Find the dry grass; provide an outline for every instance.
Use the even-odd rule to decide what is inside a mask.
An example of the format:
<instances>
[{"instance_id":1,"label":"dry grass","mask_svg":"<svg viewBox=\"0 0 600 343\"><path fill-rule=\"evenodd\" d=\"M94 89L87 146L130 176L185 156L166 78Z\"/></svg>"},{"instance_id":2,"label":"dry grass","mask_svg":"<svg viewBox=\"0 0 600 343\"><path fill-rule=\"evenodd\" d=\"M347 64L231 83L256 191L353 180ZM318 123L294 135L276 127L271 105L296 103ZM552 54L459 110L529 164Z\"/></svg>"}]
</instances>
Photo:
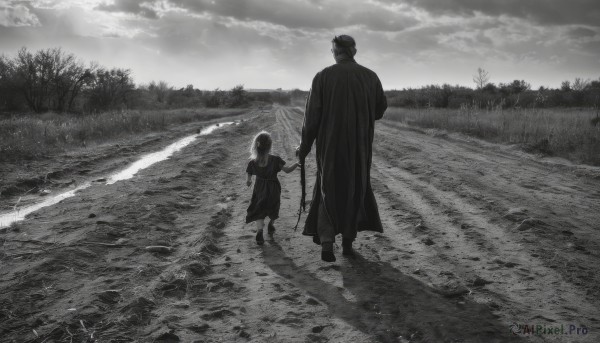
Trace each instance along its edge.
<instances>
[{"instance_id":1,"label":"dry grass","mask_svg":"<svg viewBox=\"0 0 600 343\"><path fill-rule=\"evenodd\" d=\"M528 151L567 158L576 162L594 165L600 165L600 123L596 123L597 111L589 109L546 109L482 110L465 107L457 110L447 109L423 109L389 108L385 115L387 119L404 123L411 126L440 129L450 132L459 132L493 142L519 144Z\"/></svg>"},{"instance_id":2,"label":"dry grass","mask_svg":"<svg viewBox=\"0 0 600 343\"><path fill-rule=\"evenodd\" d=\"M214 119L242 113L241 109L209 109L187 110L142 111L111 112L91 115L61 115L53 113L48 113L41 115L17 115L4 119L0 119L0 161L14 161L47 157L55 153L78 147L83 147L91 144L104 142L117 138L125 136L165 130L170 126L195 121Z\"/></svg>"}]
</instances>

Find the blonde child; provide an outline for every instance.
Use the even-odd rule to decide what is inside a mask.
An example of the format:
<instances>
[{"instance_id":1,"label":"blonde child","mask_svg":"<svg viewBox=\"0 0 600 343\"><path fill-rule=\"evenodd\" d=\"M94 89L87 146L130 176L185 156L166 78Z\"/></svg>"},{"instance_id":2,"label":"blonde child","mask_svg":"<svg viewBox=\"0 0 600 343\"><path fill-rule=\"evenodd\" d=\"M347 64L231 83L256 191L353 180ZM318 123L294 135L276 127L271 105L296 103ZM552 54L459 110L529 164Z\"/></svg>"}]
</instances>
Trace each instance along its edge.
<instances>
[{"instance_id":1,"label":"blonde child","mask_svg":"<svg viewBox=\"0 0 600 343\"><path fill-rule=\"evenodd\" d=\"M257 226L256 243L261 246L264 242L263 233L264 219L269 216L268 233L271 238L275 230L274 221L279 217L281 186L276 174L281 171L288 173L293 172L298 166L298 162L288 167L283 166L287 163L278 156L270 154L272 143L272 138L268 132L262 131L254 137L250 150L251 156L246 170L247 174L247 183L248 188L252 183L252 176L254 175L256 179L253 190L251 201L247 211L246 223L256 222Z\"/></svg>"}]
</instances>

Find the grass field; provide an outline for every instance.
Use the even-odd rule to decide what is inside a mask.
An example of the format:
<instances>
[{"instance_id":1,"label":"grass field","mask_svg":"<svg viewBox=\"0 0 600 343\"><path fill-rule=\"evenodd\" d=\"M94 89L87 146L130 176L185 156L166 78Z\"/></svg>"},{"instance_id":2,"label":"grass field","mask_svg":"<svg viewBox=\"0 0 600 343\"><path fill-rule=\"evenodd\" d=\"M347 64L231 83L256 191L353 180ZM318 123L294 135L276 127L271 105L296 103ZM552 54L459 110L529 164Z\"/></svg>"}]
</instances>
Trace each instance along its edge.
<instances>
[{"instance_id":1,"label":"grass field","mask_svg":"<svg viewBox=\"0 0 600 343\"><path fill-rule=\"evenodd\" d=\"M237 109L181 109L177 110L143 111L110 112L91 115L79 115L48 113L41 115L28 114L24 115L16 115L0 120L0 161L12 161L45 157L55 153L70 149L104 142L127 135L155 132L165 130L170 126L195 121L215 119L241 113L245 110Z\"/></svg>"},{"instance_id":2,"label":"grass field","mask_svg":"<svg viewBox=\"0 0 600 343\"><path fill-rule=\"evenodd\" d=\"M519 144L527 151L566 158L576 162L594 165L600 165L600 124L597 119L597 113L591 109L540 109L484 110L465 108L455 110L449 109L423 109L389 108L385 115L387 119L404 123L413 126L445 130L449 132L458 132L493 142Z\"/></svg>"}]
</instances>

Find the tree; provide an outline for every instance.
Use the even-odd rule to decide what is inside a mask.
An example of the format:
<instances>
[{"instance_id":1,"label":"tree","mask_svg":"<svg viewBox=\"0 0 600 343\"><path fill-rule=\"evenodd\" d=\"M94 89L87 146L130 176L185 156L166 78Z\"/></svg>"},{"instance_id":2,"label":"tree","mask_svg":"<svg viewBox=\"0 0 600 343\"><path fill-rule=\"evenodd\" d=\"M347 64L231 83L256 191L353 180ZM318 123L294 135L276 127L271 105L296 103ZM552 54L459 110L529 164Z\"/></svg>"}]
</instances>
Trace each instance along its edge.
<instances>
[{"instance_id":1,"label":"tree","mask_svg":"<svg viewBox=\"0 0 600 343\"><path fill-rule=\"evenodd\" d=\"M68 54L58 48L38 50L35 54L22 47L13 62L14 68L14 85L23 95L30 109L36 112L40 112L50 109L58 111L72 110L74 101L83 86L91 80L92 74L90 70L83 67L83 63L77 60L73 54Z\"/></svg>"},{"instance_id":2,"label":"tree","mask_svg":"<svg viewBox=\"0 0 600 343\"><path fill-rule=\"evenodd\" d=\"M168 85L168 83L164 81L160 81L156 84L153 80L149 86L149 90L154 94L157 102L162 103L167 99L171 91L172 91L172 87Z\"/></svg>"},{"instance_id":3,"label":"tree","mask_svg":"<svg viewBox=\"0 0 600 343\"><path fill-rule=\"evenodd\" d=\"M489 73L480 67L477 70L477 75L473 76L473 82L476 84L476 88L480 90L483 89L486 84L488 84L489 80L490 80Z\"/></svg>"},{"instance_id":4,"label":"tree","mask_svg":"<svg viewBox=\"0 0 600 343\"><path fill-rule=\"evenodd\" d=\"M52 75L50 54L49 50L41 50L37 52L35 56L25 48L21 48L18 52L15 64L17 89L20 89L30 109L36 112L41 112L47 104L46 102L48 97L50 80Z\"/></svg>"},{"instance_id":5,"label":"tree","mask_svg":"<svg viewBox=\"0 0 600 343\"><path fill-rule=\"evenodd\" d=\"M243 85L237 85L230 90L227 95L227 106L230 107L239 107L247 104L248 100L246 91L244 89Z\"/></svg>"},{"instance_id":6,"label":"tree","mask_svg":"<svg viewBox=\"0 0 600 343\"><path fill-rule=\"evenodd\" d=\"M497 90L498 89L494 83L488 83L481 89L485 92L489 92L488 93L494 94Z\"/></svg>"},{"instance_id":7,"label":"tree","mask_svg":"<svg viewBox=\"0 0 600 343\"><path fill-rule=\"evenodd\" d=\"M590 80L589 79L585 80L581 78L577 77L579 78L575 78L575 79L571 86L571 89L575 91L582 91L587 88L590 84Z\"/></svg>"},{"instance_id":8,"label":"tree","mask_svg":"<svg viewBox=\"0 0 600 343\"><path fill-rule=\"evenodd\" d=\"M570 91L571 89L571 85L570 81L566 80L568 81L563 81L561 84L561 91L566 92Z\"/></svg>"},{"instance_id":9,"label":"tree","mask_svg":"<svg viewBox=\"0 0 600 343\"><path fill-rule=\"evenodd\" d=\"M89 104L93 109L100 110L105 110L114 109L127 103L129 93L135 88L134 84L130 76L131 70L115 68L108 70L104 68L100 68L95 71L92 86L90 90L90 95Z\"/></svg>"},{"instance_id":10,"label":"tree","mask_svg":"<svg viewBox=\"0 0 600 343\"><path fill-rule=\"evenodd\" d=\"M224 95L225 92L217 88L209 94L205 101L205 105L210 108L219 107L223 101Z\"/></svg>"},{"instance_id":11,"label":"tree","mask_svg":"<svg viewBox=\"0 0 600 343\"><path fill-rule=\"evenodd\" d=\"M194 96L195 92L194 86L192 84L188 84L183 91L185 95L185 96L190 97Z\"/></svg>"},{"instance_id":12,"label":"tree","mask_svg":"<svg viewBox=\"0 0 600 343\"><path fill-rule=\"evenodd\" d=\"M514 80L511 85L512 91L514 94L518 94L531 89L531 85L527 82L523 80Z\"/></svg>"},{"instance_id":13,"label":"tree","mask_svg":"<svg viewBox=\"0 0 600 343\"><path fill-rule=\"evenodd\" d=\"M54 63L54 75L52 80L53 96L54 105L51 107L58 111L72 110L74 101L83 86L91 82L93 77L92 72L94 65L86 69L81 61L77 61L73 54L65 54L59 49L55 49L52 56Z\"/></svg>"},{"instance_id":14,"label":"tree","mask_svg":"<svg viewBox=\"0 0 600 343\"><path fill-rule=\"evenodd\" d=\"M74 82L72 87L68 104L68 111L73 111L73 105L75 100L84 86L88 85L92 83L94 79L94 72L97 66L91 64L90 68L84 70L83 73L77 74L77 78L74 78Z\"/></svg>"}]
</instances>

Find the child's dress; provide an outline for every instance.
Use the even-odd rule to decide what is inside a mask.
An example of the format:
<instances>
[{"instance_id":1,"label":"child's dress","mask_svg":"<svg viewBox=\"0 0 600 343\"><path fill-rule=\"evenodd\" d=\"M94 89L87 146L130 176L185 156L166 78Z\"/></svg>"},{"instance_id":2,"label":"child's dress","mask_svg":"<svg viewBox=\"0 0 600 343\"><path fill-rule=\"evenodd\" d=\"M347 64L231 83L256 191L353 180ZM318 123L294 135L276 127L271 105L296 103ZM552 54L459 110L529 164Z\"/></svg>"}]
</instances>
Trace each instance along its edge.
<instances>
[{"instance_id":1,"label":"child's dress","mask_svg":"<svg viewBox=\"0 0 600 343\"><path fill-rule=\"evenodd\" d=\"M246 223L248 223L268 217L273 220L279 217L281 186L276 174L281 171L285 163L279 156L269 155L267 165L261 168L256 161L252 160L249 162L246 171L247 173L256 176L253 192L250 204L247 211Z\"/></svg>"}]
</instances>

